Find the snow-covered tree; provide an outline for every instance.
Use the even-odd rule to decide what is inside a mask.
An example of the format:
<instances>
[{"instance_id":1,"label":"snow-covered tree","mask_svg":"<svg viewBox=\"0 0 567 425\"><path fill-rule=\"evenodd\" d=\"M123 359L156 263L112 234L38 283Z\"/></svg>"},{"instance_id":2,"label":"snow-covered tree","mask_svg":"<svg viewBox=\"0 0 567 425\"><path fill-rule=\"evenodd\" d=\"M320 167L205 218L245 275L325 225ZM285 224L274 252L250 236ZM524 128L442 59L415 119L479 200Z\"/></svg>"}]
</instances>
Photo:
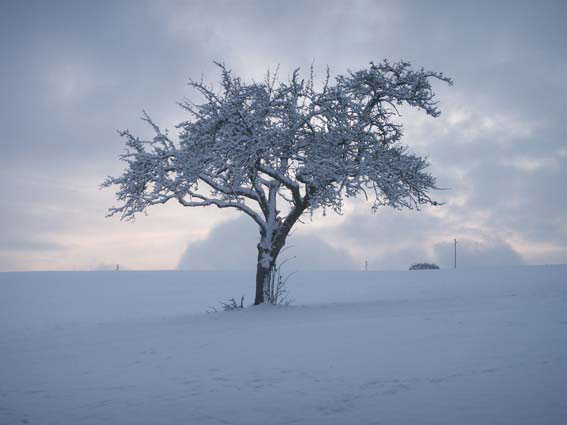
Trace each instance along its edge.
<instances>
[{"instance_id":1,"label":"snow-covered tree","mask_svg":"<svg viewBox=\"0 0 567 425\"><path fill-rule=\"evenodd\" d=\"M110 215L118 214L127 221L150 206L174 200L187 207L213 206L238 210L254 220L259 228L255 304L262 304L271 272L293 226L305 214L320 208L341 212L344 198L362 194L373 202L372 210L384 205L396 208L415 208L422 204L436 204L427 192L435 187L435 179L427 170L428 164L425 158L417 156L400 143L404 127L394 121L400 105L406 104L421 109L433 118L440 115L429 80L436 79L451 84L451 80L440 73L413 69L408 62L384 62L370 63L368 68L331 78L328 73L320 88L316 88L312 69L307 79L302 79L297 69L285 83L268 72L264 81L247 83L237 77L223 64L218 64L222 77L218 88L194 80L188 84L203 97L198 103L187 100L179 104L189 115L188 120L179 124L179 140L175 141L146 114L144 118L154 130L155 136L149 140L143 140L126 131L120 133L126 140L126 152L120 157L128 165L120 177L109 177L102 186L118 185L117 198L123 205L110 209Z\"/></svg>"}]
</instances>

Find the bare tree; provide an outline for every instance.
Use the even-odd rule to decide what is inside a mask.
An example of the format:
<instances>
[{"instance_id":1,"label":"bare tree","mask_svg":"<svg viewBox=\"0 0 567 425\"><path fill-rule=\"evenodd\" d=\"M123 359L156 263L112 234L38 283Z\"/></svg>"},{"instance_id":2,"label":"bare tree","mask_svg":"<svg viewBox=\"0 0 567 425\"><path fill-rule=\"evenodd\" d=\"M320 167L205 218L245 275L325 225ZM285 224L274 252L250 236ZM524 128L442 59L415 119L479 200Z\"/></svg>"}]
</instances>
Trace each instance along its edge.
<instances>
[{"instance_id":1,"label":"bare tree","mask_svg":"<svg viewBox=\"0 0 567 425\"><path fill-rule=\"evenodd\" d=\"M179 104L189 115L189 119L179 124L180 138L176 143L144 112L144 118L156 134L151 140L142 140L126 130L120 133L126 140L126 151L120 158L128 164L122 176L108 178L101 186L119 185L116 197L123 205L109 209L109 215L120 214L122 219L130 220L150 206L174 200L187 207L215 206L219 208L233 208L249 216L259 227L255 304L263 303L271 272L293 226L305 214L320 208L341 212L344 198L362 194L373 201L372 210L384 205L396 208L416 208L423 204L437 204L427 193L435 187L435 180L427 170L428 164L425 158L417 156L400 143L403 127L392 120L399 115L398 106L405 104L421 109L434 118L440 115L429 80L436 79L452 84L451 80L440 73L413 69L408 62L391 63L386 60L380 63L370 63L368 68L338 76L332 82L328 71L320 89L315 88L313 69L305 80L296 69L286 83L268 72L263 82L245 83L222 64L218 64L222 77L218 89L195 80L189 83L204 99L198 103L186 100Z\"/></svg>"}]
</instances>

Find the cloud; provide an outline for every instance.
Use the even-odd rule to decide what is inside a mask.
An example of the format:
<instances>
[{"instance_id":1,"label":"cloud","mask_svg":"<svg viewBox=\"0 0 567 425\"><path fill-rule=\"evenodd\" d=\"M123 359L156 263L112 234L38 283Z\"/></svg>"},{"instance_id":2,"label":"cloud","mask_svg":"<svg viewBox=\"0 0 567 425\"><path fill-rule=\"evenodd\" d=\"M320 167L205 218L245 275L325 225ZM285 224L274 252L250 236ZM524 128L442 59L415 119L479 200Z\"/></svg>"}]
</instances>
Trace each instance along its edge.
<instances>
[{"instance_id":1,"label":"cloud","mask_svg":"<svg viewBox=\"0 0 567 425\"><path fill-rule=\"evenodd\" d=\"M206 239L189 243L179 263L178 268L186 270L250 270L256 268L257 252L256 246L259 241L257 225L247 217L242 217L235 220L227 221L216 226L212 229ZM337 270L360 269L361 265L357 264L347 251L339 248L334 248L317 236L309 235L292 235L288 239L279 257L279 262L289 259L285 266L289 270Z\"/></svg>"},{"instance_id":2,"label":"cloud","mask_svg":"<svg viewBox=\"0 0 567 425\"><path fill-rule=\"evenodd\" d=\"M522 265L524 262L520 255L507 243L499 240L490 240L485 242L481 242L470 240L459 240L457 243L457 267L462 268L488 267L495 266L505 266ZM434 246L436 261L442 266L446 268L454 267L454 245L451 243L441 243Z\"/></svg>"},{"instance_id":3,"label":"cloud","mask_svg":"<svg viewBox=\"0 0 567 425\"><path fill-rule=\"evenodd\" d=\"M96 2L5 2L0 7L1 91L0 118L0 177L4 183L0 189L0 247L5 250L26 245L32 254L33 241L45 241L63 247L47 259L41 252L33 262L14 251L0 266L0 270L45 267L73 268L117 261L137 267L174 267L188 237L200 238L226 216L216 212L196 213L177 208L162 217L163 209L149 209L150 216L129 227L101 219L112 202L110 191L96 195L99 183L109 174L119 174L123 165L116 159L124 147L115 130L127 129L142 137L151 133L138 118L145 107L159 124L169 128L186 118L174 102L193 95L185 85L189 77L216 82L218 75L212 60L225 61L243 79L261 78L266 68L281 65L282 80L298 65L305 71L312 62L320 76L328 63L333 74L365 66L369 60L404 59L455 78L455 86L434 85L443 114L438 120L405 110L400 120L406 127L404 143L429 159L440 186L452 189L434 194L446 206L419 214L385 211L373 216L360 211L357 201L352 216L314 223L320 243L350 252L357 265L367 258L379 268L405 267L410 262L435 258L435 244L454 239L477 241L503 241L529 263L567 261L567 192L563 189L567 176L563 94L567 89L567 59L564 53L566 1L488 1L462 2L312 1L190 2L166 1L122 1L103 6ZM309 235L301 230L292 239L300 241ZM159 245L159 252L152 252L147 241ZM487 250L500 242L482 242ZM66 188L81 187L82 196Z\"/></svg>"},{"instance_id":4,"label":"cloud","mask_svg":"<svg viewBox=\"0 0 567 425\"><path fill-rule=\"evenodd\" d=\"M360 210L346 217L339 223L325 230L325 234L338 236L346 250L354 257L368 259L370 269L406 269L412 264L418 262L434 262L443 267L453 267L453 239L458 238L458 254L460 266L470 267L503 266L525 264L522 256L507 242L502 237L509 234L506 229L492 234L487 228L488 224L483 221L485 217L464 216L459 223L458 212L446 206L426 208L422 211L401 211L388 208L383 208L376 213L365 213Z\"/></svg>"},{"instance_id":5,"label":"cloud","mask_svg":"<svg viewBox=\"0 0 567 425\"><path fill-rule=\"evenodd\" d=\"M11 240L9 239L4 241L0 247L0 252L5 251L46 251L61 250L65 248L65 246L61 244L43 240L33 239L29 239L15 238Z\"/></svg>"}]
</instances>

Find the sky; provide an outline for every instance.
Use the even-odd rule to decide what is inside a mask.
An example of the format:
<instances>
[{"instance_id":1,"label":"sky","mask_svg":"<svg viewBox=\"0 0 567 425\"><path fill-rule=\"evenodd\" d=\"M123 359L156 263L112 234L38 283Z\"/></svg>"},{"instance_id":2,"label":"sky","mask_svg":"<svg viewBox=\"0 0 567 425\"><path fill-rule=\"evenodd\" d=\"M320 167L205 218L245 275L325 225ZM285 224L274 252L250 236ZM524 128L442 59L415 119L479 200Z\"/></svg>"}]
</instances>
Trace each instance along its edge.
<instances>
[{"instance_id":1,"label":"sky","mask_svg":"<svg viewBox=\"0 0 567 425\"><path fill-rule=\"evenodd\" d=\"M0 1L0 178L0 271L71 270L100 270L120 266L125 269L253 269L258 229L236 213L211 207L195 209L173 204L154 207L131 224L105 216L109 207L116 205L113 190L98 188L108 175L119 176L124 166L118 159L125 143L116 132L125 129L149 138L151 130L139 119L144 108L161 126L175 132L175 125L187 117L176 103L194 95L186 84L190 78L219 81L214 61L223 61L245 80L261 79L267 70L278 67L283 80L298 66L305 72L312 63L321 77L328 64L333 75L363 68L372 60L408 60L415 66L440 71L454 79L454 86L434 85L442 115L435 119L415 111L405 111L399 121L406 127L403 143L418 154L429 156L430 170L444 189L431 194L445 205L404 212L384 207L374 214L361 198L346 204L343 215L317 214L298 225L289 241L289 269L362 269L367 260L369 269L404 269L417 262L435 262L444 268L453 266L453 239L457 239L458 267L567 263L567 47L567 1L444 1L140 1Z\"/></svg>"}]
</instances>

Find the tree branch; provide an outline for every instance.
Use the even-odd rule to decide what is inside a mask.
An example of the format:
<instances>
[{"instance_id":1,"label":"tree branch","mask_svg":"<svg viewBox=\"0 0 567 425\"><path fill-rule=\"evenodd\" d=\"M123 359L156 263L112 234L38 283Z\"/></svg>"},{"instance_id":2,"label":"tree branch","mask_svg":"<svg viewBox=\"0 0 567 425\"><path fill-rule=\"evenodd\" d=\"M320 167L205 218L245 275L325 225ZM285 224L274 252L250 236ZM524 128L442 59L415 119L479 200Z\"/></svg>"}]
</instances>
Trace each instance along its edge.
<instances>
[{"instance_id":1,"label":"tree branch","mask_svg":"<svg viewBox=\"0 0 567 425\"><path fill-rule=\"evenodd\" d=\"M274 169L270 167L260 163L257 167L259 171L260 171L276 180L282 184L290 190L292 194L294 201L298 205L302 203L302 198L300 192L300 185L285 175L278 172Z\"/></svg>"},{"instance_id":2,"label":"tree branch","mask_svg":"<svg viewBox=\"0 0 567 425\"><path fill-rule=\"evenodd\" d=\"M242 203L222 201L217 199L209 199L199 194L191 193L190 196L196 198L201 199L201 201L186 201L183 197L174 195L169 198L175 197L181 205L188 207L203 207L213 205L219 208L234 208L243 212L252 218L262 229L266 229L266 223L254 210Z\"/></svg>"}]
</instances>

